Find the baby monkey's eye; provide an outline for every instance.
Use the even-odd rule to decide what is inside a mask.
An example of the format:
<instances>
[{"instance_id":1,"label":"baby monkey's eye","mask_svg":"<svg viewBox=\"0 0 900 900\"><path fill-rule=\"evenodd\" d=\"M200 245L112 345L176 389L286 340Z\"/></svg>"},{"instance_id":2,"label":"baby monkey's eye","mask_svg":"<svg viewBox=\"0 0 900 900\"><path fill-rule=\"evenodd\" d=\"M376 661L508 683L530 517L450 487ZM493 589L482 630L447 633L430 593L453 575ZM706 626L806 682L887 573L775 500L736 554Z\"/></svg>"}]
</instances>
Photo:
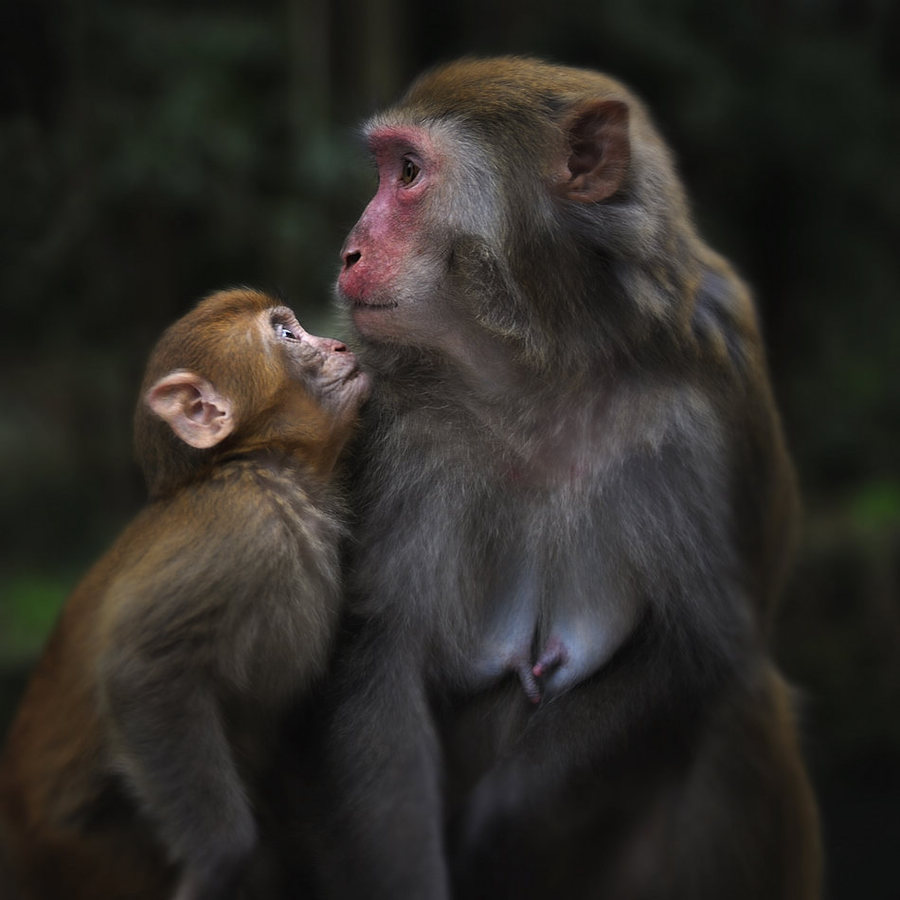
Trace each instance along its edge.
<instances>
[{"instance_id":1,"label":"baby monkey's eye","mask_svg":"<svg viewBox=\"0 0 900 900\"><path fill-rule=\"evenodd\" d=\"M297 340L295 333L282 322L274 321L273 326L276 334L279 338L283 338L289 340Z\"/></svg>"}]
</instances>

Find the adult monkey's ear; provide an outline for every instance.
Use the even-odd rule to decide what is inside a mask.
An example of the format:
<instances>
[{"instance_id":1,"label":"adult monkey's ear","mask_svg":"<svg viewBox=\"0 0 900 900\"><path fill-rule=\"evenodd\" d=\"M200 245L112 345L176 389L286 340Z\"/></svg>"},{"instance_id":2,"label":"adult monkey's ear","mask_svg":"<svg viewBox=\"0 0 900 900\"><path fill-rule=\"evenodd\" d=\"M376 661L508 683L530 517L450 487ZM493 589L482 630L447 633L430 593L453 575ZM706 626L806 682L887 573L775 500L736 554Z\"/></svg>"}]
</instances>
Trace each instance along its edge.
<instances>
[{"instance_id":1,"label":"adult monkey's ear","mask_svg":"<svg viewBox=\"0 0 900 900\"><path fill-rule=\"evenodd\" d=\"M179 439L194 448L205 449L213 447L231 434L235 426L232 404L229 398L220 393L209 381L192 372L184 370L174 370L159 380L146 392L145 401L151 411L165 421Z\"/></svg>"},{"instance_id":2,"label":"adult monkey's ear","mask_svg":"<svg viewBox=\"0 0 900 900\"><path fill-rule=\"evenodd\" d=\"M620 188L626 176L631 158L629 134L629 111L626 103L616 100L589 101L577 107L565 128L567 140L567 157L560 168L557 190L566 199L586 203L601 202L614 195Z\"/></svg>"}]
</instances>

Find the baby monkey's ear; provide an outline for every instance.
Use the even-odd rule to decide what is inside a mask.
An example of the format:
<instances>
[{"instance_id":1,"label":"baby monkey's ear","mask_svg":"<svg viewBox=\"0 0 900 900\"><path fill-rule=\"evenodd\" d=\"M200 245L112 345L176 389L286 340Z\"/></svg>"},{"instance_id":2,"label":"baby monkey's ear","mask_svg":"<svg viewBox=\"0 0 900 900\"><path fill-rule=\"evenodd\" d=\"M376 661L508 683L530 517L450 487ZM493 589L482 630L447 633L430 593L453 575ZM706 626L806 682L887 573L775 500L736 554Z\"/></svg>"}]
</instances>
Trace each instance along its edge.
<instances>
[{"instance_id":1,"label":"baby monkey's ear","mask_svg":"<svg viewBox=\"0 0 900 900\"><path fill-rule=\"evenodd\" d=\"M144 399L151 411L167 423L178 438L193 448L206 449L215 446L233 432L235 425L232 402L228 397L220 393L209 381L195 373L185 370L175 370L158 380L147 392Z\"/></svg>"}]
</instances>

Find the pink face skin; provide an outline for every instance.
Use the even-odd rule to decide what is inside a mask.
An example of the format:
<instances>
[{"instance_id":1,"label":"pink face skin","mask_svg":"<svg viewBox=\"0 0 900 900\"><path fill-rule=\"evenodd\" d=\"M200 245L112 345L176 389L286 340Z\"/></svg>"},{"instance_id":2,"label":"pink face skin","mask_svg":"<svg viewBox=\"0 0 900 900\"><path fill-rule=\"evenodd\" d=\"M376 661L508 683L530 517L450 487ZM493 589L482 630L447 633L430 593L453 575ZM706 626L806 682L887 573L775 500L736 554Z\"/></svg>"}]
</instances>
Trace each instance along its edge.
<instances>
[{"instance_id":1,"label":"pink face skin","mask_svg":"<svg viewBox=\"0 0 900 900\"><path fill-rule=\"evenodd\" d=\"M382 334L391 331L392 310L409 304L421 291L424 279L419 257L419 244L426 198L436 183L440 157L426 129L405 127L376 127L369 135L369 144L376 163L379 182L377 191L348 237L342 250L343 267L338 280L339 291L348 302L355 325L364 334Z\"/></svg>"}]
</instances>

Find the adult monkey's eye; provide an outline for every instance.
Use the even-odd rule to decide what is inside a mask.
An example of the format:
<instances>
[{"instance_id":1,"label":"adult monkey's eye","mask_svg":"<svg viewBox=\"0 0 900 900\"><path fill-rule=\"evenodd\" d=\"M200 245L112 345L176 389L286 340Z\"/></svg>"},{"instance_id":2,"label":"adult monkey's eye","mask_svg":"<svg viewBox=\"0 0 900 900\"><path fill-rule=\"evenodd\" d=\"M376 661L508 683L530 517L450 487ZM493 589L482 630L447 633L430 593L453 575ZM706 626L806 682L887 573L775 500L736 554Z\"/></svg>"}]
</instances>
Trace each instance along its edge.
<instances>
[{"instance_id":1,"label":"adult monkey's eye","mask_svg":"<svg viewBox=\"0 0 900 900\"><path fill-rule=\"evenodd\" d=\"M286 326L282 323L277 321L273 323L276 335L281 338L284 338L290 340L297 340L296 335Z\"/></svg>"},{"instance_id":2,"label":"adult monkey's eye","mask_svg":"<svg viewBox=\"0 0 900 900\"><path fill-rule=\"evenodd\" d=\"M407 158L403 160L400 180L405 185L411 184L417 176L420 170L418 166L411 160Z\"/></svg>"}]
</instances>

